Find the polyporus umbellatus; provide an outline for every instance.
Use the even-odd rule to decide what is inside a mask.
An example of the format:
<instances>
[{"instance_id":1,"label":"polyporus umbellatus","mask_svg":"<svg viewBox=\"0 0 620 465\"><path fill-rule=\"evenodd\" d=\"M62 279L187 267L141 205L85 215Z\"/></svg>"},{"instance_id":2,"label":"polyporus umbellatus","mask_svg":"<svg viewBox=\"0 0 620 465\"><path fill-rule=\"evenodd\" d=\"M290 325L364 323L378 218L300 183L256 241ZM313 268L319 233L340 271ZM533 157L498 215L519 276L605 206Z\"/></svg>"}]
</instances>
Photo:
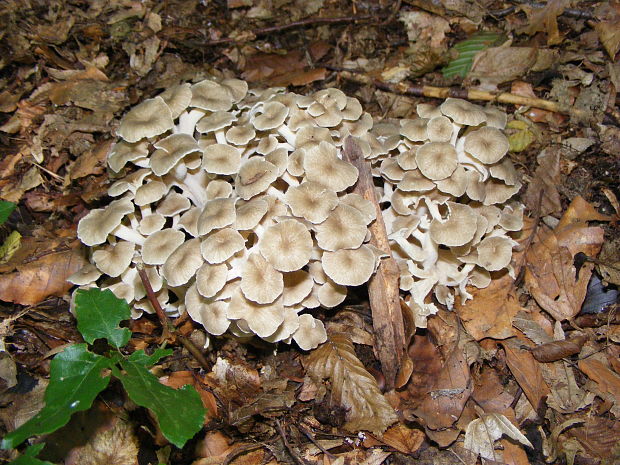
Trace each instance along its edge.
<instances>
[{"instance_id":1,"label":"polyporus umbellatus","mask_svg":"<svg viewBox=\"0 0 620 465\"><path fill-rule=\"evenodd\" d=\"M107 192L115 199L107 207L91 211L78 225L78 237L92 249L91 264L70 280L85 287L96 283L133 303L134 316L153 310L146 297L135 266L141 262L165 311L174 315L186 312L212 336L228 331L238 336L258 336L270 342L295 340L302 349L311 349L327 339L323 323L304 311L318 306L333 307L344 301L348 286L366 283L376 269L380 254L368 244L368 224L375 220L372 203L346 191L357 182L358 170L340 157L339 150L347 135L364 136L373 125L370 116L363 113L360 103L335 89L326 89L307 97L274 89L249 92L245 81L226 79L178 85L134 107L122 119L117 133L120 137L109 154L108 165L117 174L131 166L130 173L113 183Z\"/></svg>"}]
</instances>

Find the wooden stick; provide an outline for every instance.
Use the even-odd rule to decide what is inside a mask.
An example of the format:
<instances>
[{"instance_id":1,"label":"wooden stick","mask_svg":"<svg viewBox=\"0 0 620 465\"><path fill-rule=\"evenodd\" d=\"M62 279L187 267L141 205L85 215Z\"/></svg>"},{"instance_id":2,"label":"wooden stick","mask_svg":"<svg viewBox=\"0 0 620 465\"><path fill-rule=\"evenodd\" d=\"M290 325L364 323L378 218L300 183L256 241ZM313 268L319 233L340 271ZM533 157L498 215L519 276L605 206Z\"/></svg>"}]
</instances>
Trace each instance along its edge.
<instances>
[{"instance_id":1,"label":"wooden stick","mask_svg":"<svg viewBox=\"0 0 620 465\"><path fill-rule=\"evenodd\" d=\"M381 260L377 271L371 278L368 285L369 297L375 334L376 348L385 380L387 389L392 390L403 359L405 347L404 325L399 298L399 269L391 253L385 225L382 219L382 213L375 194L375 189L369 163L364 159L360 148L350 135L345 141L343 153L343 158L353 164L359 170L359 178L353 190L374 204L376 212L376 220L370 225L371 239L370 243L390 256Z\"/></svg>"}]
</instances>

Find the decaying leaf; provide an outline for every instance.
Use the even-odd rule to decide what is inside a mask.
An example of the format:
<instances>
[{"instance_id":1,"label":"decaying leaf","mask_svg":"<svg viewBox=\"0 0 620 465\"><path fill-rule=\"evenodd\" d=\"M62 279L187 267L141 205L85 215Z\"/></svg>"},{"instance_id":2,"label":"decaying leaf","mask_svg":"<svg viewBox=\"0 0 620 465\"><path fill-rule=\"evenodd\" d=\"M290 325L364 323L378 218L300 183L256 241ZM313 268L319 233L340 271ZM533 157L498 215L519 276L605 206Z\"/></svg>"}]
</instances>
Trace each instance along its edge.
<instances>
[{"instance_id":1,"label":"decaying leaf","mask_svg":"<svg viewBox=\"0 0 620 465\"><path fill-rule=\"evenodd\" d=\"M397 421L397 416L378 388L376 380L366 369L356 356L353 345L345 334L333 334L328 341L307 356L305 363L307 373L316 384L320 386L328 379L330 384L332 402L343 407L347 410L345 428L350 431L368 430L376 434L382 434L388 426Z\"/></svg>"},{"instance_id":2,"label":"decaying leaf","mask_svg":"<svg viewBox=\"0 0 620 465\"><path fill-rule=\"evenodd\" d=\"M557 187L561 183L560 170L560 162L561 148L558 146L551 146L542 151L537 157L538 166L535 172L534 177L529 185L524 197L524 201L531 211L539 211L541 216L547 215L560 212L562 208L560 197Z\"/></svg>"},{"instance_id":3,"label":"decaying leaf","mask_svg":"<svg viewBox=\"0 0 620 465\"><path fill-rule=\"evenodd\" d=\"M464 443L465 448L478 454L483 458L490 460L501 461L501 453L495 451L494 442L504 435L508 436L515 440L520 442L525 445L533 448L532 444L528 440L504 415L493 413L484 416L469 423L466 429Z\"/></svg>"},{"instance_id":4,"label":"decaying leaf","mask_svg":"<svg viewBox=\"0 0 620 465\"><path fill-rule=\"evenodd\" d=\"M609 393L615 400L616 406L620 405L620 376L605 366L598 360L591 358L586 358L579 361L579 369L583 371L589 378L596 382L601 391Z\"/></svg>"},{"instance_id":5,"label":"decaying leaf","mask_svg":"<svg viewBox=\"0 0 620 465\"><path fill-rule=\"evenodd\" d=\"M547 45L556 45L562 42L562 38L558 29L557 18L569 4L569 0L550 0L542 7L531 7L525 4L522 8L526 13L529 19L528 26L520 32L532 35L538 32L547 32Z\"/></svg>"},{"instance_id":6,"label":"decaying leaf","mask_svg":"<svg viewBox=\"0 0 620 465\"><path fill-rule=\"evenodd\" d=\"M534 410L538 410L541 406L545 398L549 393L549 388L543 378L541 371L540 364L536 362L530 352L520 348L518 342L510 340L502 343L506 354L506 361L510 370L523 391Z\"/></svg>"},{"instance_id":7,"label":"decaying leaf","mask_svg":"<svg viewBox=\"0 0 620 465\"><path fill-rule=\"evenodd\" d=\"M532 349L532 354L536 360L542 363L550 363L575 354L579 353L587 338L584 334L580 334L568 340L562 340L550 342L540 345Z\"/></svg>"}]
</instances>

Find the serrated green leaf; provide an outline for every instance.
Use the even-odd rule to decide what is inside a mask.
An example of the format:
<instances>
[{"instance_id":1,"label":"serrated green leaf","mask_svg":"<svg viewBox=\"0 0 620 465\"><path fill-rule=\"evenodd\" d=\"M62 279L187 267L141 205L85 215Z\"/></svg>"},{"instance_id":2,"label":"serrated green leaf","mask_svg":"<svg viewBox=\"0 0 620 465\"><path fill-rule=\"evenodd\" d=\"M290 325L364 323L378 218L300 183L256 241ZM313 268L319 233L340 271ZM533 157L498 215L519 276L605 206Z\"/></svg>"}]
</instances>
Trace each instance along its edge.
<instances>
[{"instance_id":1,"label":"serrated green leaf","mask_svg":"<svg viewBox=\"0 0 620 465\"><path fill-rule=\"evenodd\" d=\"M129 306L125 300L117 298L109 289L103 291L96 288L85 290L79 289L75 298L77 325L78 329L86 341L92 344L96 339L103 338L107 339L112 346L119 348L127 344L131 336L130 330L126 328L120 328L119 323L130 318L131 314Z\"/></svg>"},{"instance_id":2,"label":"serrated green leaf","mask_svg":"<svg viewBox=\"0 0 620 465\"><path fill-rule=\"evenodd\" d=\"M148 355L142 350L138 350L136 351L128 357L128 360L132 362L138 363L144 366L149 366L153 365L158 362L162 358L170 355L174 352L170 349L164 349L160 348L156 349L152 355Z\"/></svg>"},{"instance_id":3,"label":"serrated green leaf","mask_svg":"<svg viewBox=\"0 0 620 465\"><path fill-rule=\"evenodd\" d=\"M1 201L0 199L0 225L4 223L16 207L16 203L5 201Z\"/></svg>"},{"instance_id":4,"label":"serrated green leaf","mask_svg":"<svg viewBox=\"0 0 620 465\"><path fill-rule=\"evenodd\" d=\"M29 447L24 451L23 455L19 457L15 460L9 463L9 465L55 465L47 461L43 461L36 458L36 455L42 450L45 445L44 443L39 443L41 444L36 444Z\"/></svg>"},{"instance_id":5,"label":"serrated green leaf","mask_svg":"<svg viewBox=\"0 0 620 465\"><path fill-rule=\"evenodd\" d=\"M502 36L498 34L489 32L484 32L476 34L468 39L455 44L452 49L459 53L457 58L449 62L442 70L444 77L449 78L459 76L463 78L468 74L471 69L475 55L479 52L488 48L500 40Z\"/></svg>"},{"instance_id":6,"label":"serrated green leaf","mask_svg":"<svg viewBox=\"0 0 620 465\"><path fill-rule=\"evenodd\" d=\"M39 413L14 431L6 435L0 445L2 449L14 448L31 436L50 433L65 425L73 413L89 409L95 397L109 384L110 376L102 377L102 371L110 366L110 360L105 357L88 352L86 344L76 344L68 347L54 358L50 365L50 380L44 396L45 406Z\"/></svg>"},{"instance_id":7,"label":"serrated green leaf","mask_svg":"<svg viewBox=\"0 0 620 465\"><path fill-rule=\"evenodd\" d=\"M21 234L17 231L12 231L0 247L0 264L5 263L11 259L11 258L19 248L21 244Z\"/></svg>"},{"instance_id":8,"label":"serrated green leaf","mask_svg":"<svg viewBox=\"0 0 620 465\"><path fill-rule=\"evenodd\" d=\"M197 392L191 385L185 385L180 389L176 390L164 385L140 363L124 360L121 365L125 373L120 373L119 378L130 397L136 404L147 408L155 414L162 432L171 443L180 448L202 428L205 415L205 409Z\"/></svg>"}]
</instances>

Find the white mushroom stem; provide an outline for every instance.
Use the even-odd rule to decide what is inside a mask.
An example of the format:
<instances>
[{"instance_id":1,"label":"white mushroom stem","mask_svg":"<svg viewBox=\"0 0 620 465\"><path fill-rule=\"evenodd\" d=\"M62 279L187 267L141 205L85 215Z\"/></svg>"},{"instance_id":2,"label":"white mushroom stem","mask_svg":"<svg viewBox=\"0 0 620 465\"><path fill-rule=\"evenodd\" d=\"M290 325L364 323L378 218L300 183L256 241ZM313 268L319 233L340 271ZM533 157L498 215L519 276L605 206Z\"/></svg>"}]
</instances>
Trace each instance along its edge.
<instances>
[{"instance_id":1,"label":"white mushroom stem","mask_svg":"<svg viewBox=\"0 0 620 465\"><path fill-rule=\"evenodd\" d=\"M252 147L248 147L242 152L241 159L243 161L244 161L250 158L256 151L257 146L250 146Z\"/></svg>"},{"instance_id":2,"label":"white mushroom stem","mask_svg":"<svg viewBox=\"0 0 620 465\"><path fill-rule=\"evenodd\" d=\"M298 180L294 177L287 171L283 171L285 172L279 177L283 180L291 187L297 186L300 184Z\"/></svg>"},{"instance_id":3,"label":"white mushroom stem","mask_svg":"<svg viewBox=\"0 0 620 465\"><path fill-rule=\"evenodd\" d=\"M276 188L272 185L270 185L267 190L266 193L276 198L282 202L286 204L285 196L283 192ZM298 182L297 185L299 184Z\"/></svg>"},{"instance_id":4,"label":"white mushroom stem","mask_svg":"<svg viewBox=\"0 0 620 465\"><path fill-rule=\"evenodd\" d=\"M139 233L135 230L127 227L127 226L121 224L115 229L112 232L113 235L119 238L142 246L146 238Z\"/></svg>"},{"instance_id":5,"label":"white mushroom stem","mask_svg":"<svg viewBox=\"0 0 620 465\"><path fill-rule=\"evenodd\" d=\"M229 145L225 135L225 128L223 128L215 131L214 135L218 144Z\"/></svg>"},{"instance_id":6,"label":"white mushroom stem","mask_svg":"<svg viewBox=\"0 0 620 465\"><path fill-rule=\"evenodd\" d=\"M463 165L470 166L480 173L482 177L481 182L485 182L488 178L489 174L488 170L485 165L478 161L474 158L470 156L465 152L464 147L465 137L462 137L457 141L456 146L457 158L458 162Z\"/></svg>"},{"instance_id":7,"label":"white mushroom stem","mask_svg":"<svg viewBox=\"0 0 620 465\"><path fill-rule=\"evenodd\" d=\"M141 218L143 219L148 216L150 216L152 213L151 207L150 203L139 207L140 208Z\"/></svg>"},{"instance_id":8,"label":"white mushroom stem","mask_svg":"<svg viewBox=\"0 0 620 465\"><path fill-rule=\"evenodd\" d=\"M457 123L453 122L452 123L453 130L450 142L451 145L456 146L457 141L460 131L461 130L463 126Z\"/></svg>"},{"instance_id":9,"label":"white mushroom stem","mask_svg":"<svg viewBox=\"0 0 620 465\"><path fill-rule=\"evenodd\" d=\"M176 134L181 133L188 134L192 136L194 135L195 127L198 121L206 114L205 110L195 108L189 111L183 112L179 117L179 122L172 131Z\"/></svg>"},{"instance_id":10,"label":"white mushroom stem","mask_svg":"<svg viewBox=\"0 0 620 465\"><path fill-rule=\"evenodd\" d=\"M438 245L434 242L430 236L430 232L423 232L419 229L415 229L411 235L417 239L421 244L425 254L425 257L423 261L423 269L428 270L434 266L438 259Z\"/></svg>"},{"instance_id":11,"label":"white mushroom stem","mask_svg":"<svg viewBox=\"0 0 620 465\"><path fill-rule=\"evenodd\" d=\"M288 144L289 144L294 147L296 146L296 136L290 129L286 124L283 124L275 130L279 133L278 134L285 138Z\"/></svg>"},{"instance_id":12,"label":"white mushroom stem","mask_svg":"<svg viewBox=\"0 0 620 465\"><path fill-rule=\"evenodd\" d=\"M202 208L207 201L206 192L206 180L207 174L203 169L199 169L194 173L187 171L186 172L184 177L177 177L175 172L173 174L176 181L175 184L182 189L184 194L192 201L195 206Z\"/></svg>"}]
</instances>

